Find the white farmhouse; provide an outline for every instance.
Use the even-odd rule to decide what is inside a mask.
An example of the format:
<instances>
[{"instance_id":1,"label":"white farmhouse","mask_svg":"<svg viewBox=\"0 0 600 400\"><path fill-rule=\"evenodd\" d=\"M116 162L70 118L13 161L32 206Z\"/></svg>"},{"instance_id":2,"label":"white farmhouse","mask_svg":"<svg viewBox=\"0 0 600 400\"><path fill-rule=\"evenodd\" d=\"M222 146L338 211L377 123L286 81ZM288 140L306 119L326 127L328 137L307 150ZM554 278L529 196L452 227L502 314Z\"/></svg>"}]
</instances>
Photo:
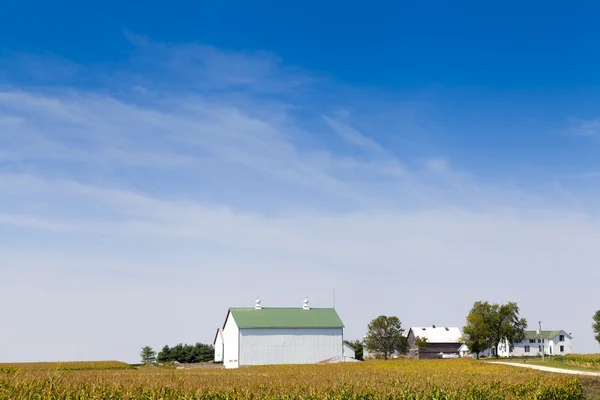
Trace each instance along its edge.
<instances>
[{"instance_id":1,"label":"white farmhouse","mask_svg":"<svg viewBox=\"0 0 600 400\"><path fill-rule=\"evenodd\" d=\"M307 364L316 363L336 357L348 355L349 349L344 349L343 338L343 330L344 326L335 309L331 308L311 308L306 299L302 307L294 308L263 308L258 299L254 308L229 308L222 330L218 331L215 340L215 360L221 359L226 368L236 368L240 366L278 364ZM219 356L218 345L222 346L222 357Z\"/></svg>"},{"instance_id":2,"label":"white farmhouse","mask_svg":"<svg viewBox=\"0 0 600 400\"><path fill-rule=\"evenodd\" d=\"M520 342L516 342L511 345L507 342L500 343L497 350L500 357L507 357L511 356L515 357L524 356L540 356L543 350L545 355L564 355L572 353L572 336L563 330L546 330L542 331L542 339L537 331L533 330L525 330L525 340ZM496 352L494 348L482 353L487 356L495 356Z\"/></svg>"}]
</instances>

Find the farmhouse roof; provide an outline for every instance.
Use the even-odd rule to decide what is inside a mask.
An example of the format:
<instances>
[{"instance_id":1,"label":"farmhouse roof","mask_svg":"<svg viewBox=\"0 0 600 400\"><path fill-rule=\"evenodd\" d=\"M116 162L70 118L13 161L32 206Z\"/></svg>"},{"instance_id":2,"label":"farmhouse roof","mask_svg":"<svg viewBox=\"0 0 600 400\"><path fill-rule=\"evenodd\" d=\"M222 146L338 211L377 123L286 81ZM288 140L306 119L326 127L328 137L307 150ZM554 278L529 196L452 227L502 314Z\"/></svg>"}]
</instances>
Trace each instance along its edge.
<instances>
[{"instance_id":1,"label":"farmhouse roof","mask_svg":"<svg viewBox=\"0 0 600 400\"><path fill-rule=\"evenodd\" d=\"M563 332L565 332L562 330L542 330L542 337L545 339L551 339L557 336ZM539 335L536 330L525 330L525 338L528 339L539 339ZM564 335L571 337L570 335L566 334L566 331Z\"/></svg>"},{"instance_id":2,"label":"farmhouse roof","mask_svg":"<svg viewBox=\"0 0 600 400\"><path fill-rule=\"evenodd\" d=\"M432 326L428 327L410 327L409 335L411 330L415 336L421 338L426 338L429 343L458 343L462 342L462 334L459 328L455 327L441 327Z\"/></svg>"},{"instance_id":3,"label":"farmhouse roof","mask_svg":"<svg viewBox=\"0 0 600 400\"><path fill-rule=\"evenodd\" d=\"M340 318L335 309L331 308L313 308L309 309L295 308L264 308L260 309L252 308L230 308L229 312L233 317L238 327L242 329L253 328L343 328L344 326Z\"/></svg>"}]
</instances>

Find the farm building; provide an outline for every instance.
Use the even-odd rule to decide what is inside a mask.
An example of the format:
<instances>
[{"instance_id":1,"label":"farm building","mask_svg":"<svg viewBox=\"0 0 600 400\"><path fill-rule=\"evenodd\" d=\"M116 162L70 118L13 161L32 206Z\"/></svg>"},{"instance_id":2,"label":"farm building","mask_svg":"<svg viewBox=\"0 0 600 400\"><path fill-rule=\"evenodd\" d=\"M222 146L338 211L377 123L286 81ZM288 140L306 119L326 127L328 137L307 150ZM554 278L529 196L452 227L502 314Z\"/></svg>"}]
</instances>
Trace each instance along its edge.
<instances>
[{"instance_id":1,"label":"farm building","mask_svg":"<svg viewBox=\"0 0 600 400\"><path fill-rule=\"evenodd\" d=\"M461 356L461 348L463 344L462 339L462 334L459 328L455 327L437 327L434 325L430 327L411 327L407 336L409 347L409 355L414 358L424 359L439 358L442 354L446 356ZM416 343L416 338L423 338L427 339L427 347L419 349Z\"/></svg>"},{"instance_id":2,"label":"farm building","mask_svg":"<svg viewBox=\"0 0 600 400\"><path fill-rule=\"evenodd\" d=\"M249 365L288 364L308 364L321 362L336 357L342 358L350 353L350 349L344 347L343 338L343 323L334 308L311 308L306 299L300 308L276 308L262 307L260 300L257 300L254 308L230 308L222 328L215 337L215 361L220 356L217 346L222 344L222 360L226 369Z\"/></svg>"},{"instance_id":3,"label":"farm building","mask_svg":"<svg viewBox=\"0 0 600 400\"><path fill-rule=\"evenodd\" d=\"M532 330L525 330L525 338L523 341L514 343L510 345L506 341L499 344L498 349L498 356L503 357L537 356L541 355L542 349L545 355L563 355L572 353L572 335L562 330L543 330L541 340L538 331ZM483 355L488 356L495 356L497 350L492 348L484 352Z\"/></svg>"},{"instance_id":4,"label":"farm building","mask_svg":"<svg viewBox=\"0 0 600 400\"><path fill-rule=\"evenodd\" d=\"M223 362L223 356L224 346L223 337L223 333L221 328L218 328L214 339L213 344L215 352L214 361L217 362Z\"/></svg>"}]
</instances>

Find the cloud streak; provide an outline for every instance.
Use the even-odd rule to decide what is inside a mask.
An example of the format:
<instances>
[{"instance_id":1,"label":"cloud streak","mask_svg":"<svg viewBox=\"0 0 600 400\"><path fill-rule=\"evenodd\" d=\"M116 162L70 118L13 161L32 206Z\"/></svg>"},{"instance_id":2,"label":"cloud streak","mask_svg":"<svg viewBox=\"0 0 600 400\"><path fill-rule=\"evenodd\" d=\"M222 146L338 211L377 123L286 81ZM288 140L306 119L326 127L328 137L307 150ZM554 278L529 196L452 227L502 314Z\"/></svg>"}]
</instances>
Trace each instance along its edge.
<instances>
[{"instance_id":1,"label":"cloud streak","mask_svg":"<svg viewBox=\"0 0 600 400\"><path fill-rule=\"evenodd\" d=\"M592 311L587 300L599 276L595 265L600 229L595 211L572 207L578 200L554 191L551 196L502 184L459 169L439 152L419 159L403 158L379 139L377 130L364 132L351 122L363 117L348 104L346 115L332 116L332 106L311 103L305 92L321 90L310 73L285 65L273 54L224 51L200 45L169 46L129 35L136 48L129 63L108 69L104 66L76 66L76 73L102 71L104 77L88 87L62 83L46 89L16 83L0 89L0 239L3 243L0 300L7 305L17 296L24 299L9 310L10 328L0 331L0 353L5 361L114 358L135 361L140 347L210 340L227 307L248 305L259 294L269 306L297 304L308 294L315 305L329 306L334 287L348 337L360 337L370 319L382 313L398 315L406 325L462 325L469 307L475 300L518 301L526 317L576 334L578 350L593 350L587 319ZM48 327L44 342L32 347L39 324ZM151 331L138 329L161 316ZM407 307L408 299L419 299L419 308ZM564 297L547 295L549 288L560 290Z\"/></svg>"}]
</instances>

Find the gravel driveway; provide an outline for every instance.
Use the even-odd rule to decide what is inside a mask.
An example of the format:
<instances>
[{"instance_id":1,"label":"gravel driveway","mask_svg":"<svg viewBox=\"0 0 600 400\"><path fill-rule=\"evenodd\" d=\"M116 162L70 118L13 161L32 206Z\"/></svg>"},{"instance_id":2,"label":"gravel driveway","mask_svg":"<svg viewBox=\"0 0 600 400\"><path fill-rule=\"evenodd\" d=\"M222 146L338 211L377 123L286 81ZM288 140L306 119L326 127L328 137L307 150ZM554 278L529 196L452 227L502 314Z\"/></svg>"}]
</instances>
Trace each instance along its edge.
<instances>
[{"instance_id":1,"label":"gravel driveway","mask_svg":"<svg viewBox=\"0 0 600 400\"><path fill-rule=\"evenodd\" d=\"M581 371L566 369L550 367L536 365L532 365L524 363L500 362L491 362L489 363L507 365L517 367L528 368L548 372L576 375L582 375L600 377L600 372L585 371Z\"/></svg>"}]
</instances>

